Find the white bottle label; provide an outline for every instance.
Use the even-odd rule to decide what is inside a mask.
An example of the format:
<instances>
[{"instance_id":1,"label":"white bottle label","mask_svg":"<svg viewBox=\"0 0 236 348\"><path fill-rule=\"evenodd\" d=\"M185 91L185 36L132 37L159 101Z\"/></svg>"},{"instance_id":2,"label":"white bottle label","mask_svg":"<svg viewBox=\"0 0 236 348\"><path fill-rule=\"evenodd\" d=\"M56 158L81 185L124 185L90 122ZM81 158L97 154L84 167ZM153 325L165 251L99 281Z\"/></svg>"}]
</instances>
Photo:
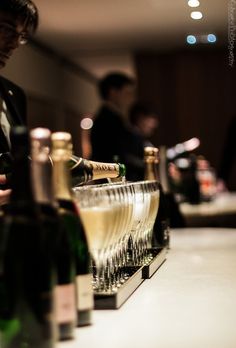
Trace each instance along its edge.
<instances>
[{"instance_id":1,"label":"white bottle label","mask_svg":"<svg viewBox=\"0 0 236 348\"><path fill-rule=\"evenodd\" d=\"M94 305L94 301L92 285L92 275L90 274L86 274L84 275L80 275L76 277L77 295L77 309L81 311L93 309Z\"/></svg>"},{"instance_id":2,"label":"white bottle label","mask_svg":"<svg viewBox=\"0 0 236 348\"><path fill-rule=\"evenodd\" d=\"M69 284L65 285L57 285L55 289L55 308L56 322L59 324L67 323L76 320L76 316L75 289L75 285L73 284Z\"/></svg>"}]
</instances>

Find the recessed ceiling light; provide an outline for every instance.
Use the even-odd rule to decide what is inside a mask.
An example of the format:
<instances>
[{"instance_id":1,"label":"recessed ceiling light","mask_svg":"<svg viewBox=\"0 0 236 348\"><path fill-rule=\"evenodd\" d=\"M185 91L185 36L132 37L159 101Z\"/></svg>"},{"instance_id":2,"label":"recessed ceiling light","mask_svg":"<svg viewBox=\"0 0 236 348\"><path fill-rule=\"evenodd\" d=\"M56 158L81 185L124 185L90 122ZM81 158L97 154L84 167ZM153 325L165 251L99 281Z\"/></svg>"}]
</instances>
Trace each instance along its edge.
<instances>
[{"instance_id":1,"label":"recessed ceiling light","mask_svg":"<svg viewBox=\"0 0 236 348\"><path fill-rule=\"evenodd\" d=\"M203 17L202 12L198 11L195 11L191 12L191 18L197 20L201 19Z\"/></svg>"},{"instance_id":2,"label":"recessed ceiling light","mask_svg":"<svg viewBox=\"0 0 236 348\"><path fill-rule=\"evenodd\" d=\"M198 7L200 4L201 3L197 0L189 0L188 3L189 6L192 7Z\"/></svg>"},{"instance_id":3,"label":"recessed ceiling light","mask_svg":"<svg viewBox=\"0 0 236 348\"><path fill-rule=\"evenodd\" d=\"M193 35L188 35L186 39L187 43L193 45L191 44L195 44L197 41L195 36Z\"/></svg>"},{"instance_id":4,"label":"recessed ceiling light","mask_svg":"<svg viewBox=\"0 0 236 348\"><path fill-rule=\"evenodd\" d=\"M216 35L212 34L208 34L207 37L207 41L210 43L215 43L217 40Z\"/></svg>"}]
</instances>

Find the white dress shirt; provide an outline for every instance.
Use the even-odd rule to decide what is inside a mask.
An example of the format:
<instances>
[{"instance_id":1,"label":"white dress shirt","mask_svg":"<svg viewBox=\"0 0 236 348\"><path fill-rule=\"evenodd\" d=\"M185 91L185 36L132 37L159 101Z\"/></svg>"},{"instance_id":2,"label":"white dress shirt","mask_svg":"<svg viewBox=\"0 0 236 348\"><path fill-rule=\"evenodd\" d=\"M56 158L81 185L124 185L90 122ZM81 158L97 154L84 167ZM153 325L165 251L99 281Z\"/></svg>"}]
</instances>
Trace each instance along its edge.
<instances>
[{"instance_id":1,"label":"white dress shirt","mask_svg":"<svg viewBox=\"0 0 236 348\"><path fill-rule=\"evenodd\" d=\"M10 138L10 132L11 126L9 122L9 115L5 101L0 97L0 122L1 128L6 138L9 145L9 147L11 147Z\"/></svg>"}]
</instances>

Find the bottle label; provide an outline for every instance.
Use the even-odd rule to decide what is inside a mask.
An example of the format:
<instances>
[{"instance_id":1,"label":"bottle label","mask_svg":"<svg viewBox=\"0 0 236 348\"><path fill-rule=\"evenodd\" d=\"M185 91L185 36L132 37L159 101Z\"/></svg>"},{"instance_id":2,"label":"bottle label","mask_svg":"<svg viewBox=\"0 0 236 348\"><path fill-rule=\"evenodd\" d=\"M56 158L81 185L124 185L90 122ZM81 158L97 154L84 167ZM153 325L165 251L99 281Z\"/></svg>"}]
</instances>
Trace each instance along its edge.
<instances>
[{"instance_id":1,"label":"bottle label","mask_svg":"<svg viewBox=\"0 0 236 348\"><path fill-rule=\"evenodd\" d=\"M87 165L91 167L93 179L112 178L114 178L119 177L120 173L120 165L118 164L106 163L90 161L87 161ZM86 164L86 160L84 160L85 162Z\"/></svg>"},{"instance_id":2,"label":"bottle label","mask_svg":"<svg viewBox=\"0 0 236 348\"><path fill-rule=\"evenodd\" d=\"M55 308L56 322L59 324L70 322L76 320L76 316L75 289L75 285L73 284L68 284L64 285L57 285L55 289Z\"/></svg>"},{"instance_id":3,"label":"bottle label","mask_svg":"<svg viewBox=\"0 0 236 348\"><path fill-rule=\"evenodd\" d=\"M90 274L86 274L84 275L80 275L76 277L77 293L77 309L81 311L93 309L94 305L94 301L92 285L92 275Z\"/></svg>"},{"instance_id":4,"label":"bottle label","mask_svg":"<svg viewBox=\"0 0 236 348\"><path fill-rule=\"evenodd\" d=\"M111 172L109 171L116 172L118 168L119 170L119 166L117 164L105 163L101 162L87 161L85 159L85 164L86 162L90 165L91 165L94 171L104 171Z\"/></svg>"}]
</instances>

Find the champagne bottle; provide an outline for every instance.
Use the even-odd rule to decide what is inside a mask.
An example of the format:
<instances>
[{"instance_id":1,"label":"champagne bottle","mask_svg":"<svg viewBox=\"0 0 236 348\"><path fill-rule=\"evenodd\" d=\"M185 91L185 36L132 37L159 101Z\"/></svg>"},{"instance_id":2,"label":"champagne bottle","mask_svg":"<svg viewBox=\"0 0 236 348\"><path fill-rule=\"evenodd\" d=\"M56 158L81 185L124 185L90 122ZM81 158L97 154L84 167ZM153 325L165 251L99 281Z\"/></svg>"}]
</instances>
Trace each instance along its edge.
<instances>
[{"instance_id":1,"label":"champagne bottle","mask_svg":"<svg viewBox=\"0 0 236 348\"><path fill-rule=\"evenodd\" d=\"M153 247L163 248L169 246L169 231L170 225L168 213L167 208L166 200L161 183L158 180L157 163L158 165L158 149L154 147L145 147L144 150L145 174L145 180L155 180L159 182L160 199L158 212L156 218L153 229L153 238L152 243Z\"/></svg>"},{"instance_id":2,"label":"champagne bottle","mask_svg":"<svg viewBox=\"0 0 236 348\"><path fill-rule=\"evenodd\" d=\"M78 186L85 183L90 181L109 178L112 179L122 179L126 173L126 169L124 164L116 163L109 163L97 162L88 160L78 157L74 155L71 155L68 162L69 167L71 171L72 179L71 180L72 186ZM12 162L11 153L4 153L0 155L0 174L6 174L7 178L7 184L3 185L0 185L0 189L6 189L10 187L11 180ZM50 154L48 158L52 161Z\"/></svg>"},{"instance_id":3,"label":"champagne bottle","mask_svg":"<svg viewBox=\"0 0 236 348\"><path fill-rule=\"evenodd\" d=\"M97 162L88 160L72 155L69 161L69 166L71 171L72 181L72 186L77 186L85 183L89 181L109 178L113 179L117 178L121 178L125 176L125 165L118 163L109 163Z\"/></svg>"},{"instance_id":4,"label":"champagne bottle","mask_svg":"<svg viewBox=\"0 0 236 348\"><path fill-rule=\"evenodd\" d=\"M56 254L56 260L58 276L55 294L56 320L58 324L59 332L59 340L66 340L74 338L76 323L76 289L75 285L76 267L74 249L76 224L72 215L65 205L66 205L67 194L69 182L68 173L68 168L65 168L65 162L64 160L66 151L61 151L56 148L54 143L52 140L52 148L51 155L53 166L53 188L58 207L58 211L61 221L61 227Z\"/></svg>"},{"instance_id":5,"label":"champagne bottle","mask_svg":"<svg viewBox=\"0 0 236 348\"><path fill-rule=\"evenodd\" d=\"M164 203L166 212L168 219L168 223L169 227L185 227L186 225L184 218L180 211L179 207L174 194L171 188L168 171L168 165L167 150L165 146L161 146L160 148L159 155L159 178L162 188L161 186L160 196L164 196Z\"/></svg>"},{"instance_id":6,"label":"champagne bottle","mask_svg":"<svg viewBox=\"0 0 236 348\"><path fill-rule=\"evenodd\" d=\"M44 237L39 210L33 194L31 172L28 157L30 153L30 142L28 133L25 127L20 126L12 129L11 137L13 161L12 184L12 191L10 205L4 218L0 239L0 328L2 332L2 342L1 348L14 348L18 347L41 348L50 348L55 347L55 340L53 327L52 296L51 286L53 278L50 268L45 275L45 253L44 251L47 246Z\"/></svg>"},{"instance_id":7,"label":"champagne bottle","mask_svg":"<svg viewBox=\"0 0 236 348\"><path fill-rule=\"evenodd\" d=\"M155 147L148 146L144 148L144 155L145 169L144 176L145 180L154 180L158 181L157 165L158 161L158 149Z\"/></svg>"},{"instance_id":8,"label":"champagne bottle","mask_svg":"<svg viewBox=\"0 0 236 348\"><path fill-rule=\"evenodd\" d=\"M76 269L76 294L77 322L78 326L82 326L91 324L91 317L93 305L92 277L90 271L90 260L87 240L84 229L79 216L78 209L73 199L70 180L71 178L68 166L68 162L72 154L72 147L71 134L64 132L57 132L52 134L52 155L55 192L59 205L59 212L63 218L64 224L70 234L73 247L73 254L75 259Z\"/></svg>"},{"instance_id":9,"label":"champagne bottle","mask_svg":"<svg viewBox=\"0 0 236 348\"><path fill-rule=\"evenodd\" d=\"M47 270L51 268L53 269L54 281L52 285L54 293L54 309L57 326L55 329L58 339L59 337L59 327L65 329L66 324L60 322L58 312L60 312L65 300L60 298L60 283L57 279L61 277L60 263L62 258L64 264L63 268L67 269L68 274L71 274L71 258L70 254L71 250L65 241L63 236L66 232L62 229L58 212L58 205L54 195L52 175L52 165L49 156L51 148L51 133L49 129L43 128L36 128L30 131L32 153L31 157L33 184L35 198L39 206L42 220L45 241L48 240L47 247L44 251L46 256L44 266L44 273L47 274ZM69 338L73 337L74 320L68 331L70 332ZM69 253L69 258L65 256ZM74 285L72 279L71 283ZM73 304L72 307L74 311Z\"/></svg>"},{"instance_id":10,"label":"champagne bottle","mask_svg":"<svg viewBox=\"0 0 236 348\"><path fill-rule=\"evenodd\" d=\"M181 178L180 183L177 185L172 184L173 188L173 192L174 192L180 196L182 200L189 202L191 204L199 204L201 199L200 192L200 186L199 181L197 175L197 165L196 156L192 154L187 158L182 158L176 159L175 164L179 171Z\"/></svg>"}]
</instances>

